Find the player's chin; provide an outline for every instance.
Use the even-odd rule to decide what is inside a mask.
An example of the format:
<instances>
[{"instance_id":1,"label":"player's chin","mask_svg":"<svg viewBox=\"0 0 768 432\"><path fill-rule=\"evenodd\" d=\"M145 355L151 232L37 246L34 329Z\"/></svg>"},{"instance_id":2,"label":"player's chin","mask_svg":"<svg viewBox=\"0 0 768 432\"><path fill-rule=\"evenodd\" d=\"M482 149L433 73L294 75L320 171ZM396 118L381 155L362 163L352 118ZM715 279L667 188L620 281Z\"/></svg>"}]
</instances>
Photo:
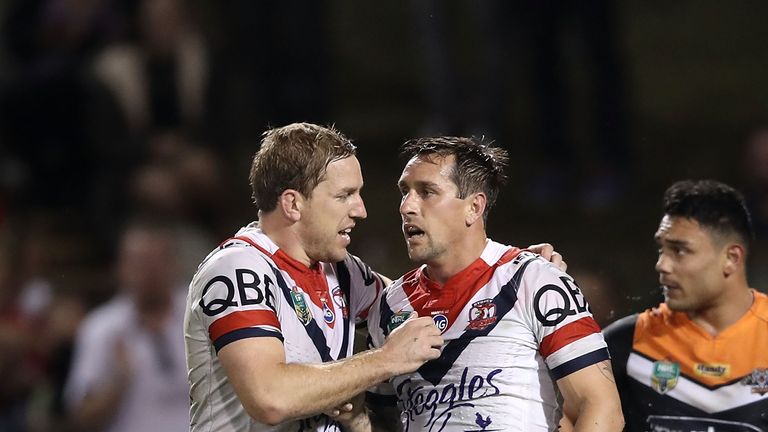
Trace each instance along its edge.
<instances>
[{"instance_id":1,"label":"player's chin","mask_svg":"<svg viewBox=\"0 0 768 432\"><path fill-rule=\"evenodd\" d=\"M685 299L678 296L673 296L665 295L665 302L670 310L677 312L686 312L692 309L692 305Z\"/></svg>"},{"instance_id":2,"label":"player's chin","mask_svg":"<svg viewBox=\"0 0 768 432\"><path fill-rule=\"evenodd\" d=\"M414 249L409 247L408 250L408 254L409 258L413 263L418 264L423 264L426 262L426 258L424 254L419 250Z\"/></svg>"},{"instance_id":3,"label":"player's chin","mask_svg":"<svg viewBox=\"0 0 768 432\"><path fill-rule=\"evenodd\" d=\"M325 261L330 262L338 262L343 261L346 257L348 253L346 247L340 247L328 251L327 254L328 259Z\"/></svg>"}]
</instances>

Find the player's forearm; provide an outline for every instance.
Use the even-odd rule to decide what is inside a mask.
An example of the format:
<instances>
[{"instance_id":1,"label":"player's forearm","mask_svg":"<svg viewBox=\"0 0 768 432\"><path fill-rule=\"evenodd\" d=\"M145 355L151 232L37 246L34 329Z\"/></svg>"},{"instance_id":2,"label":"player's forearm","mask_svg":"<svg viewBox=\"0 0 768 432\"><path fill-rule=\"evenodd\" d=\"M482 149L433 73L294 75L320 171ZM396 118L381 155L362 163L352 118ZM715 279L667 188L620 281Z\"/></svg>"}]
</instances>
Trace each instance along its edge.
<instances>
[{"instance_id":1,"label":"player's forearm","mask_svg":"<svg viewBox=\"0 0 768 432\"><path fill-rule=\"evenodd\" d=\"M390 361L383 350L377 349L358 354L352 357L335 362L319 364L282 364L270 372L270 378L260 377L260 385L251 392L245 392L252 397L243 401L249 413L259 420L269 424L275 424L294 419L303 418L317 414L344 403L377 383L385 380L396 374L392 366L395 361Z\"/></svg>"}]
</instances>

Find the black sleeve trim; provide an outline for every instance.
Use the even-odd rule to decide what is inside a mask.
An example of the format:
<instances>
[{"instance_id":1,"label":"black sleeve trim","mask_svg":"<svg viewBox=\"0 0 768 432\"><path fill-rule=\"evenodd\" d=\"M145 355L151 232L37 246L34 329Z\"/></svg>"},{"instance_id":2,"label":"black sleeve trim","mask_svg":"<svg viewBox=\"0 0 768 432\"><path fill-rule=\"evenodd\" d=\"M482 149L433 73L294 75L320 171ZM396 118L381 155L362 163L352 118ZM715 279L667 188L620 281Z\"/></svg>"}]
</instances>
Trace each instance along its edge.
<instances>
[{"instance_id":1,"label":"black sleeve trim","mask_svg":"<svg viewBox=\"0 0 768 432\"><path fill-rule=\"evenodd\" d=\"M234 330L223 335L214 341L214 346L217 353L226 345L235 341L242 339L254 337L273 337L277 338L282 342L284 339L281 333L274 331L265 330L260 328L244 328L240 329Z\"/></svg>"}]
</instances>

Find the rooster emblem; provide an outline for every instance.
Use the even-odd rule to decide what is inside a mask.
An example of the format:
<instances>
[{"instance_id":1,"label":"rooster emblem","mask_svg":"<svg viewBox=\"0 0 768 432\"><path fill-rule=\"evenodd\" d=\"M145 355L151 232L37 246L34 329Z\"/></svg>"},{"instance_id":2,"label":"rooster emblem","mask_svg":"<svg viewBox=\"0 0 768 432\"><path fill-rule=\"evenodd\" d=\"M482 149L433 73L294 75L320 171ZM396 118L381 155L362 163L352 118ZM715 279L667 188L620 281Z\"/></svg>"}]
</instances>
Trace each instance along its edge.
<instances>
[{"instance_id":1,"label":"rooster emblem","mask_svg":"<svg viewBox=\"0 0 768 432\"><path fill-rule=\"evenodd\" d=\"M476 418L475 423L479 426L481 431L485 431L488 426L492 423L490 416L488 416L484 419L482 415L480 413L476 413Z\"/></svg>"}]
</instances>

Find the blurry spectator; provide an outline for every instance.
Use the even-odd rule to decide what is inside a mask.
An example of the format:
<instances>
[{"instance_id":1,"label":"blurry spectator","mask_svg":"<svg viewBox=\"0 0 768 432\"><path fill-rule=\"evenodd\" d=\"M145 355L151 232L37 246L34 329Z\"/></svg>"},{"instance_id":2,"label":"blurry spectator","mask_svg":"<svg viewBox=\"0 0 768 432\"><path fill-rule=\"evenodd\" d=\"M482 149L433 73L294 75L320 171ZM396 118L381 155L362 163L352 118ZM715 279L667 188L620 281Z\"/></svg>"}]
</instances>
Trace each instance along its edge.
<instances>
[{"instance_id":1,"label":"blurry spectator","mask_svg":"<svg viewBox=\"0 0 768 432\"><path fill-rule=\"evenodd\" d=\"M746 175L747 184L745 188L746 195L752 210L753 221L758 239L768 233L768 128L763 128L754 132L747 142L744 158L744 171Z\"/></svg>"},{"instance_id":2,"label":"blurry spectator","mask_svg":"<svg viewBox=\"0 0 768 432\"><path fill-rule=\"evenodd\" d=\"M18 206L35 206L48 208L75 207L87 199L91 176L90 142L88 118L88 103L92 89L83 72L85 63L102 42L110 39L113 32L119 26L110 2L101 0L17 0L10 2L1 30L9 58L3 64L0 86L0 137L5 148L3 167L12 166L14 172L12 197ZM56 188L50 188L49 179L56 179Z\"/></svg>"},{"instance_id":3,"label":"blurry spectator","mask_svg":"<svg viewBox=\"0 0 768 432\"><path fill-rule=\"evenodd\" d=\"M0 240L0 430L7 432L48 430L57 400L58 379L57 366L66 367L66 356L61 360L58 356L70 346L74 333L73 329L82 317L82 305L74 298L59 298L49 278L51 254L59 239L46 228L46 224L33 217L23 223L14 220L2 233Z\"/></svg>"},{"instance_id":4,"label":"blurry spectator","mask_svg":"<svg viewBox=\"0 0 768 432\"><path fill-rule=\"evenodd\" d=\"M745 197L752 212L753 223L756 239L752 253L749 259L748 268L749 279L752 285L763 291L768 287L768 268L760 263L765 263L768 258L768 128L762 128L755 131L748 140L744 156L743 167L746 183L744 189Z\"/></svg>"},{"instance_id":5,"label":"blurry spectator","mask_svg":"<svg viewBox=\"0 0 768 432\"><path fill-rule=\"evenodd\" d=\"M122 43L109 46L95 58L93 66L95 75L109 90L118 106L127 129L134 134L141 134L151 130L176 129L197 130L202 118L209 70L206 44L189 18L184 2L177 0L143 0L139 9L139 39L137 43Z\"/></svg>"},{"instance_id":6,"label":"blurry spectator","mask_svg":"<svg viewBox=\"0 0 768 432\"><path fill-rule=\"evenodd\" d=\"M180 246L179 250L181 278L188 282L202 259L209 251L214 235L225 229L229 215L217 210L227 206L229 193L223 185L221 171L217 158L205 148L192 146L178 136L171 134L162 134L151 140L151 160L144 165L137 168L130 180L128 198L128 205L132 213L145 217L165 219L173 228Z\"/></svg>"},{"instance_id":7,"label":"blurry spectator","mask_svg":"<svg viewBox=\"0 0 768 432\"><path fill-rule=\"evenodd\" d=\"M124 232L119 252L117 274L121 291L116 297L87 316L78 333L72 367L65 394L75 429L86 431L187 431L189 423L189 401L182 331L184 292L177 284L176 241L171 231L165 226L153 223L140 222L130 225Z\"/></svg>"}]
</instances>

